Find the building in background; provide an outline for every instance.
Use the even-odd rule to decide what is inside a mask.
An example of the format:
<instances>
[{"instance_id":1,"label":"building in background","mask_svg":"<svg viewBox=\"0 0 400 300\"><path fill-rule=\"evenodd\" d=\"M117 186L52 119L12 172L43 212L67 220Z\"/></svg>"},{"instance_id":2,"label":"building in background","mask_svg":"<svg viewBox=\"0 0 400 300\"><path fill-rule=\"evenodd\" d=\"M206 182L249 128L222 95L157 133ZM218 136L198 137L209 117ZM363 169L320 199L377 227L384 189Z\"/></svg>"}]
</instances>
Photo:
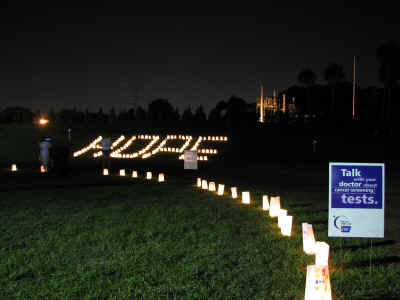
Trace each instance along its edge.
<instances>
[{"instance_id":1,"label":"building in background","mask_svg":"<svg viewBox=\"0 0 400 300\"><path fill-rule=\"evenodd\" d=\"M278 117L283 114L284 115L288 114L290 116L295 115L296 111L295 97L293 97L289 103L286 98L286 94L282 93L279 98L276 88L273 91L273 95L264 97L264 93L263 86L261 86L260 95L256 102L256 108L258 115L258 121L262 123L269 122L273 119Z\"/></svg>"}]
</instances>

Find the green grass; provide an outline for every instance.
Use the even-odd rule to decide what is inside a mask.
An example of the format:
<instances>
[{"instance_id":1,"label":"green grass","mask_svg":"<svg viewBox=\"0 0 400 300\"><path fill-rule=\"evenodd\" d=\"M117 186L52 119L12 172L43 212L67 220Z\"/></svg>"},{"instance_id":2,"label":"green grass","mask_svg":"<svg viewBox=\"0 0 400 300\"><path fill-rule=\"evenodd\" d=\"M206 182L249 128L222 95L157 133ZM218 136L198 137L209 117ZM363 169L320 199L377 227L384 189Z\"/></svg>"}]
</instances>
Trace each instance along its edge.
<instances>
[{"instance_id":1,"label":"green grass","mask_svg":"<svg viewBox=\"0 0 400 300\"><path fill-rule=\"evenodd\" d=\"M292 237L282 237L276 225L276 220L270 218L261 209L261 190L251 190L254 201L249 207L227 196L219 197L209 192L196 189L194 185L177 179L164 183L151 182L111 176L107 180L100 176L104 186L68 187L55 189L1 192L0 209L1 224L0 229L0 299L239 299L303 299L307 264L313 264L314 257L305 255L302 250L301 222L315 223L314 228L318 240L327 241L331 246L330 267L334 299L378 299L383 295L392 297L400 296L400 269L395 263L391 263L390 244L373 248L373 266L370 274L369 258L370 254L369 241L361 239L341 240L328 238L326 225L327 211L309 212L311 208L292 195L282 195L282 204L296 217ZM120 179L121 185L114 185Z\"/></svg>"},{"instance_id":2,"label":"green grass","mask_svg":"<svg viewBox=\"0 0 400 300\"><path fill-rule=\"evenodd\" d=\"M227 199L219 199L207 193L197 191L192 188L166 184L140 183L129 186L80 189L59 192L56 196L53 191L33 193L22 192L8 193L1 201L2 220L1 251L2 261L0 267L2 298L24 297L69 299L84 298L108 298L125 299L129 297L150 299L167 297L214 298L232 297L243 298L271 295L273 286L281 286L281 290L274 293L290 296L296 294L295 287L284 292L283 274L265 266L283 267L276 263L282 259L299 263L304 259L291 249L291 244L287 238L280 237L259 211L236 204ZM304 273L297 271L293 274L287 273L301 285Z\"/></svg>"}]
</instances>

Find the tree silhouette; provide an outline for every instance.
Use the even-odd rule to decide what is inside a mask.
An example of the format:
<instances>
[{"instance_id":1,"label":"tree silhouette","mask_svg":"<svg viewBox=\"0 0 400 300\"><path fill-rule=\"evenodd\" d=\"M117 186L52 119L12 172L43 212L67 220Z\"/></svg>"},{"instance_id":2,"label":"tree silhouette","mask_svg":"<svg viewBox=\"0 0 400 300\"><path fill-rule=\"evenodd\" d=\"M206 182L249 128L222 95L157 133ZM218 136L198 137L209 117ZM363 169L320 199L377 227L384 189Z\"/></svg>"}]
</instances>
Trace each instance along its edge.
<instances>
[{"instance_id":1,"label":"tree silhouette","mask_svg":"<svg viewBox=\"0 0 400 300\"><path fill-rule=\"evenodd\" d=\"M207 118L206 119L206 114L205 114L203 106L200 105L196 110L194 115L194 119L200 121L206 120Z\"/></svg>"},{"instance_id":2,"label":"tree silhouette","mask_svg":"<svg viewBox=\"0 0 400 300\"><path fill-rule=\"evenodd\" d=\"M376 52L376 56L380 64L378 77L380 81L384 82L384 97L382 105L382 119L387 121L389 124L391 121L391 112L392 90L396 86L397 82L400 78L400 48L398 44L394 41L388 41L383 44L377 48Z\"/></svg>"},{"instance_id":3,"label":"tree silhouette","mask_svg":"<svg viewBox=\"0 0 400 300\"><path fill-rule=\"evenodd\" d=\"M243 121L247 121L246 110L247 104L243 99L236 96L232 95L228 100L226 103L226 112L224 116L224 119L228 120L229 123L232 128L237 128L241 127L242 120Z\"/></svg>"},{"instance_id":4,"label":"tree silhouette","mask_svg":"<svg viewBox=\"0 0 400 300\"><path fill-rule=\"evenodd\" d=\"M160 98L160 99L153 100L149 105L148 108L148 118L151 120L170 120L174 118L175 112L174 108L168 100Z\"/></svg>"},{"instance_id":5,"label":"tree silhouette","mask_svg":"<svg viewBox=\"0 0 400 300\"><path fill-rule=\"evenodd\" d=\"M135 120L135 110L134 108L130 108L127 112L128 116L128 119L131 120Z\"/></svg>"},{"instance_id":6,"label":"tree silhouette","mask_svg":"<svg viewBox=\"0 0 400 300\"><path fill-rule=\"evenodd\" d=\"M104 108L100 107L97 114L96 118L101 121L105 121L107 117L105 113L104 114L103 109Z\"/></svg>"},{"instance_id":7,"label":"tree silhouette","mask_svg":"<svg viewBox=\"0 0 400 300\"><path fill-rule=\"evenodd\" d=\"M112 122L116 121L117 119L117 115L114 107L112 107L109 111L109 121Z\"/></svg>"},{"instance_id":8,"label":"tree silhouette","mask_svg":"<svg viewBox=\"0 0 400 300\"><path fill-rule=\"evenodd\" d=\"M136 110L136 120L146 120L147 115L145 110L140 106L138 106Z\"/></svg>"},{"instance_id":9,"label":"tree silhouette","mask_svg":"<svg viewBox=\"0 0 400 300\"><path fill-rule=\"evenodd\" d=\"M313 85L314 85L317 78L317 76L315 72L310 69L306 68L307 69L304 69L299 73L298 78L299 83L305 86L307 90L307 111L310 112L311 112L311 97L310 90Z\"/></svg>"},{"instance_id":10,"label":"tree silhouette","mask_svg":"<svg viewBox=\"0 0 400 300\"><path fill-rule=\"evenodd\" d=\"M218 102L215 108L214 108L210 111L208 120L221 120L223 117L223 113L227 108L227 104L224 100Z\"/></svg>"},{"instance_id":11,"label":"tree silhouette","mask_svg":"<svg viewBox=\"0 0 400 300\"><path fill-rule=\"evenodd\" d=\"M183 113L182 116L182 120L193 120L194 118L194 116L192 112L190 107L188 108L186 108Z\"/></svg>"},{"instance_id":12,"label":"tree silhouette","mask_svg":"<svg viewBox=\"0 0 400 300\"><path fill-rule=\"evenodd\" d=\"M338 63L330 62L326 67L324 73L324 78L328 83L328 84L331 88L331 99L330 112L332 116L334 116L335 106L335 91L338 83L344 79L344 76L343 67L337 64Z\"/></svg>"}]
</instances>

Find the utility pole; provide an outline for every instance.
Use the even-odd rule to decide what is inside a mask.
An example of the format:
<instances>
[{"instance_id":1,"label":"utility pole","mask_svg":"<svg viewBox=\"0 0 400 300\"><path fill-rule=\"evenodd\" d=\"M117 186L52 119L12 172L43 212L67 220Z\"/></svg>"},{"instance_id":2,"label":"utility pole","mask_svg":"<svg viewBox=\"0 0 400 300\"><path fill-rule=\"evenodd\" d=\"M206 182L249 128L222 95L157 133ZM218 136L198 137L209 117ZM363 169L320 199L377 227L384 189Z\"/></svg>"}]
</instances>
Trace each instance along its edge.
<instances>
[{"instance_id":1,"label":"utility pole","mask_svg":"<svg viewBox=\"0 0 400 300\"><path fill-rule=\"evenodd\" d=\"M261 84L261 89L260 106L260 122L263 123L264 123L264 102L263 91L263 87Z\"/></svg>"}]
</instances>

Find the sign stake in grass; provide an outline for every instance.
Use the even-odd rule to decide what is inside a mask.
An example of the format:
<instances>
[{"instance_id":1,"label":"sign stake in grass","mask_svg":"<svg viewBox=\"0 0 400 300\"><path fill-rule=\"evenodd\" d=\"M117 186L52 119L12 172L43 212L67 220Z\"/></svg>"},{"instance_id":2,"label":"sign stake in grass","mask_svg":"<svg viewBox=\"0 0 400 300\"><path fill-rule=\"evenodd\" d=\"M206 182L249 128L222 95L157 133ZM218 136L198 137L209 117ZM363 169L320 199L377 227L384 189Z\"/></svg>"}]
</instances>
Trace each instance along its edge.
<instances>
[{"instance_id":1,"label":"sign stake in grass","mask_svg":"<svg viewBox=\"0 0 400 300\"><path fill-rule=\"evenodd\" d=\"M243 191L242 194L242 203L245 204L250 204L250 195L249 191Z\"/></svg>"}]
</instances>

